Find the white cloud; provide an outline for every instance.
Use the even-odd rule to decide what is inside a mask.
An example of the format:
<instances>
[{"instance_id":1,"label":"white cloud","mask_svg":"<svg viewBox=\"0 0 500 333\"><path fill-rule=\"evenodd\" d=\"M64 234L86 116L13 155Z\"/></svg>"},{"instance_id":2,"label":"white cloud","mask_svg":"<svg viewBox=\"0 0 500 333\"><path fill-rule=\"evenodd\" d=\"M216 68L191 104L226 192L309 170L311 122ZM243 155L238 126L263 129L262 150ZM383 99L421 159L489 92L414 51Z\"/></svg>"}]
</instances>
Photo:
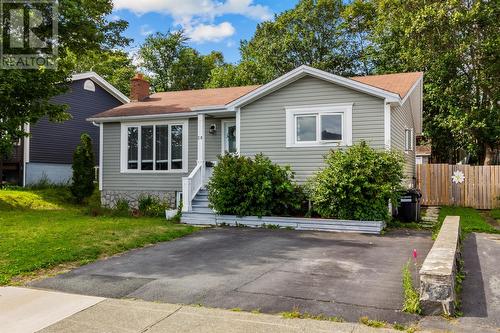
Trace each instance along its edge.
<instances>
[{"instance_id":1,"label":"white cloud","mask_svg":"<svg viewBox=\"0 0 500 333\"><path fill-rule=\"evenodd\" d=\"M114 10L129 10L138 15L152 12L161 13L169 15L174 19L174 23L184 28L190 37L196 42L201 42L211 40L219 41L224 38L234 34L234 28L230 23L226 22L218 24L214 24L215 18L228 14L232 14L241 15L257 21L269 20L273 15L269 7L253 3L255 0L226 0L224 1L216 0L114 0Z\"/></svg>"},{"instance_id":2,"label":"white cloud","mask_svg":"<svg viewBox=\"0 0 500 333\"><path fill-rule=\"evenodd\" d=\"M199 43L206 42L206 41L213 42L217 42L231 36L235 33L235 29L230 22L223 22L219 24L199 24L192 28L186 29L186 34L190 37L192 41Z\"/></svg>"},{"instance_id":3,"label":"white cloud","mask_svg":"<svg viewBox=\"0 0 500 333\"><path fill-rule=\"evenodd\" d=\"M253 0L227 0L223 2L215 0L143 0L139 1L135 0L114 0L114 10L126 9L130 10L137 14L143 14L153 12L165 13L170 15L177 19L188 17L214 17L229 14L238 14L258 20L266 20L272 17L272 13L268 7L256 4L253 4Z\"/></svg>"},{"instance_id":4,"label":"white cloud","mask_svg":"<svg viewBox=\"0 0 500 333\"><path fill-rule=\"evenodd\" d=\"M142 36L146 36L150 35L154 32L148 24L147 24L140 26L140 33Z\"/></svg>"}]
</instances>

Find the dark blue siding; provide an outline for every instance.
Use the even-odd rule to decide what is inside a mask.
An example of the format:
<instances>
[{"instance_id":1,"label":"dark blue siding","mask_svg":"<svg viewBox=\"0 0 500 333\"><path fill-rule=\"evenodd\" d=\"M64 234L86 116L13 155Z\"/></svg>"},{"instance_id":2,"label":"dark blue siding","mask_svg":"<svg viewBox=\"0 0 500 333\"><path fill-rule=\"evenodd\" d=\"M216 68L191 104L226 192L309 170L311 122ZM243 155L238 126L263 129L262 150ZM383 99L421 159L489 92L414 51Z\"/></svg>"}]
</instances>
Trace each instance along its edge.
<instances>
[{"instance_id":1,"label":"dark blue siding","mask_svg":"<svg viewBox=\"0 0 500 333\"><path fill-rule=\"evenodd\" d=\"M99 128L85 120L91 116L115 107L122 104L122 103L97 84L95 84L95 92L84 90L83 87L85 80L73 81L69 92L63 95L54 98L55 102L69 105L68 112L72 114L72 119L61 123L56 123L50 122L46 119L42 119L36 124L31 126L30 153L30 162L53 163L69 164L72 163L72 156L75 149L79 142L81 134L85 132L89 133L92 139L96 158L96 164L98 163L99 149Z\"/></svg>"}]
</instances>

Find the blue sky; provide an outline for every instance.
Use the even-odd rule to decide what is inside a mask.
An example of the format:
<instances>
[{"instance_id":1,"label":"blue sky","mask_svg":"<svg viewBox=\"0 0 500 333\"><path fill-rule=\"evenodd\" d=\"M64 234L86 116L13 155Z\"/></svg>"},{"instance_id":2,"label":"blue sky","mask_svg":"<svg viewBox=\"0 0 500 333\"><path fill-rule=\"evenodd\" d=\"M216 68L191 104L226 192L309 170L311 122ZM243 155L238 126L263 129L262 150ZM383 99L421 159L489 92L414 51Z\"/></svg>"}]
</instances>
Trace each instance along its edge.
<instances>
[{"instance_id":1,"label":"blue sky","mask_svg":"<svg viewBox=\"0 0 500 333\"><path fill-rule=\"evenodd\" d=\"M237 62L239 58L239 40L251 38L258 23L272 18L273 15L294 7L298 0L273 1L269 0L114 0L114 10L109 19L123 19L129 22L129 27L125 32L126 36L135 39L128 51L134 53L148 35L157 31L164 32L183 28L191 39L189 44L202 53L206 54L213 50L222 51L227 62Z\"/></svg>"}]
</instances>

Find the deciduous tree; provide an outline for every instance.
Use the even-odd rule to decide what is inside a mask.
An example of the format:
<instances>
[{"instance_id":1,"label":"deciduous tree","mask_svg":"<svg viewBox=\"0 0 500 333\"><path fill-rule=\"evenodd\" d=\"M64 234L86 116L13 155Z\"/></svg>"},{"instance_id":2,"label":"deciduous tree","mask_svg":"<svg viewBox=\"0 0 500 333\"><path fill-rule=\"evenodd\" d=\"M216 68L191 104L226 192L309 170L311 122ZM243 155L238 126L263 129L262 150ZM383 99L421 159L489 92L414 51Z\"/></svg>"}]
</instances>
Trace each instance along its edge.
<instances>
[{"instance_id":1,"label":"deciduous tree","mask_svg":"<svg viewBox=\"0 0 500 333\"><path fill-rule=\"evenodd\" d=\"M208 80L212 69L223 64L223 55L219 52L213 52L208 55L202 55L193 48L188 47L186 43L188 39L182 30L177 32L157 33L146 38L145 42L141 47L139 53L142 63L142 65L151 77L152 81L152 86L155 91L171 91L203 88Z\"/></svg>"},{"instance_id":2,"label":"deciduous tree","mask_svg":"<svg viewBox=\"0 0 500 333\"><path fill-rule=\"evenodd\" d=\"M58 11L55 16L58 22L58 34L57 43L59 52L56 61L57 69L50 69L42 67L35 69L0 69L0 158L6 158L11 154L14 142L20 138L29 135L24 130L24 124L35 123L44 116L54 121L62 121L70 117L65 111L65 106L52 103L51 99L67 90L69 77L73 64L67 57L69 50L77 54L97 50L108 49L118 46L128 44L130 40L121 36L128 23L122 20L110 22L105 17L112 12L112 0L106 0L79 1L73 0L60 0L58 4ZM43 20L52 21L52 14L47 7L46 12L42 12ZM3 27L10 26L10 15L2 15ZM0 39L0 43L8 45L8 34L4 34ZM18 53L31 53L31 50L21 48ZM4 11L10 6L16 4L4 4ZM0 187L1 185L2 171L0 167Z\"/></svg>"}]
</instances>

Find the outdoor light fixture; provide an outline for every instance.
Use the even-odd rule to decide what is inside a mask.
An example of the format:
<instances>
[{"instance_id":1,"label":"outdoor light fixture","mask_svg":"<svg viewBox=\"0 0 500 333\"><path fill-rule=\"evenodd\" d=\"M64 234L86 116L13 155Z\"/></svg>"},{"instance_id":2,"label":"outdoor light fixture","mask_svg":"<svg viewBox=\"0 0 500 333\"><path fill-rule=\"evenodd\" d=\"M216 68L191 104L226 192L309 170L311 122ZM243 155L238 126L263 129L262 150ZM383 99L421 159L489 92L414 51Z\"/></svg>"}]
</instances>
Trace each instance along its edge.
<instances>
[{"instance_id":1,"label":"outdoor light fixture","mask_svg":"<svg viewBox=\"0 0 500 333\"><path fill-rule=\"evenodd\" d=\"M213 135L216 133L217 129L217 128L216 124L211 124L209 129L209 133Z\"/></svg>"}]
</instances>

